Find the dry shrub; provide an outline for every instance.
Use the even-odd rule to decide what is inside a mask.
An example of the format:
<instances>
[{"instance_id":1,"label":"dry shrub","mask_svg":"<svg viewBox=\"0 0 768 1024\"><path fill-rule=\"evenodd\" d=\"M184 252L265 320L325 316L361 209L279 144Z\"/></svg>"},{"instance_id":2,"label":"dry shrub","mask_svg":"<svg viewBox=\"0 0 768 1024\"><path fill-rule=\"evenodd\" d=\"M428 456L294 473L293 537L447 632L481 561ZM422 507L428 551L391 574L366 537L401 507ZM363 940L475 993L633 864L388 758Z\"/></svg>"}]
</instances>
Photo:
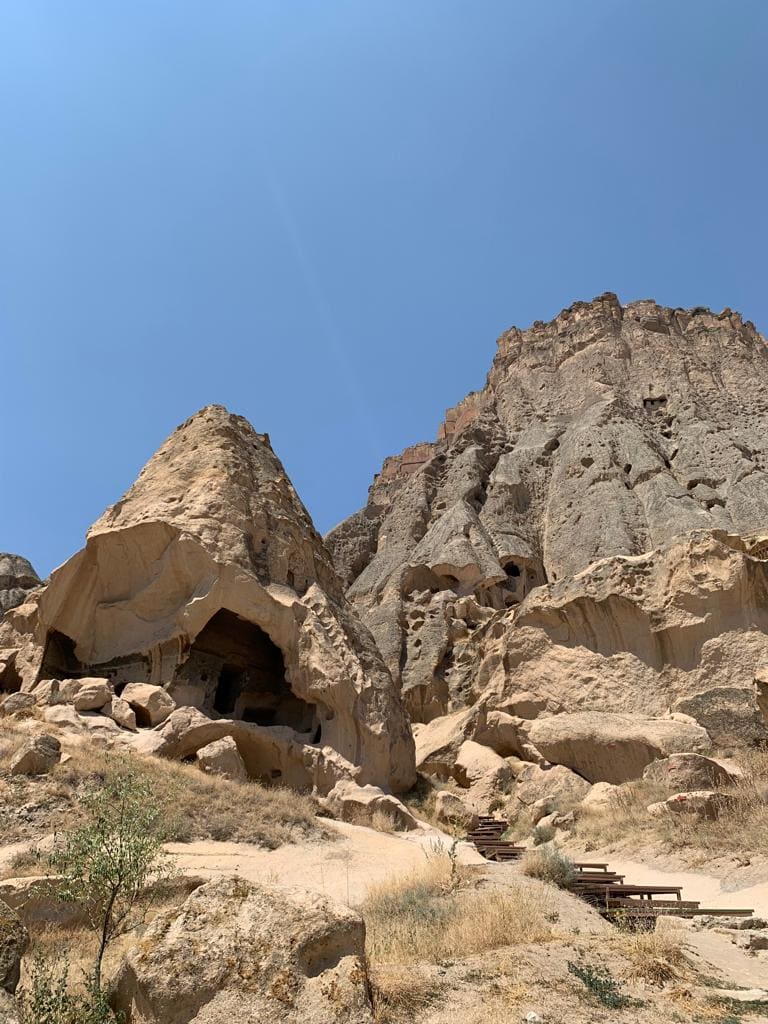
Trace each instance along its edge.
<instances>
[{"instance_id":1,"label":"dry shrub","mask_svg":"<svg viewBox=\"0 0 768 1024\"><path fill-rule=\"evenodd\" d=\"M685 969L690 967L684 951L685 943L685 931L679 924L668 919L661 919L656 922L657 928L621 934L612 937L612 942L620 953L629 961L630 967L626 975L628 980L640 980L660 986L672 981L683 979L690 972Z\"/></svg>"},{"instance_id":2,"label":"dry shrub","mask_svg":"<svg viewBox=\"0 0 768 1024\"><path fill-rule=\"evenodd\" d=\"M574 835L590 850L627 838L639 838L658 841L667 850L686 848L706 851L712 854L758 852L768 847L768 750L749 749L741 753L738 759L743 776L731 784L716 788L723 798L717 819L701 818L694 814L674 813L652 818L647 813L648 805L665 799L668 794L664 787L641 780L624 784L613 797L610 808L605 812L594 811L582 816L577 823Z\"/></svg>"},{"instance_id":3,"label":"dry shrub","mask_svg":"<svg viewBox=\"0 0 768 1024\"><path fill-rule=\"evenodd\" d=\"M408 1024L440 998L443 987L431 978L422 976L411 966L404 968L398 965L379 965L371 968L369 973L371 996L376 1024Z\"/></svg>"},{"instance_id":4,"label":"dry shrub","mask_svg":"<svg viewBox=\"0 0 768 1024\"><path fill-rule=\"evenodd\" d=\"M374 961L388 963L404 963L422 961L438 963L448 958L460 957L510 945L547 941L552 935L540 895L531 893L524 885L482 891L467 889L456 883L455 868L448 854L433 855L422 868L371 888L361 908L367 927L369 957Z\"/></svg>"},{"instance_id":5,"label":"dry shrub","mask_svg":"<svg viewBox=\"0 0 768 1024\"><path fill-rule=\"evenodd\" d=\"M402 827L390 812L380 809L370 811L360 807L352 810L348 819L350 824L371 828L382 833L391 833L403 831Z\"/></svg>"},{"instance_id":6,"label":"dry shrub","mask_svg":"<svg viewBox=\"0 0 768 1024\"><path fill-rule=\"evenodd\" d=\"M531 849L524 854L521 864L521 871L527 876L551 883L561 888L568 889L573 883L575 876L575 867L572 861L566 856L553 844L548 844Z\"/></svg>"}]
</instances>

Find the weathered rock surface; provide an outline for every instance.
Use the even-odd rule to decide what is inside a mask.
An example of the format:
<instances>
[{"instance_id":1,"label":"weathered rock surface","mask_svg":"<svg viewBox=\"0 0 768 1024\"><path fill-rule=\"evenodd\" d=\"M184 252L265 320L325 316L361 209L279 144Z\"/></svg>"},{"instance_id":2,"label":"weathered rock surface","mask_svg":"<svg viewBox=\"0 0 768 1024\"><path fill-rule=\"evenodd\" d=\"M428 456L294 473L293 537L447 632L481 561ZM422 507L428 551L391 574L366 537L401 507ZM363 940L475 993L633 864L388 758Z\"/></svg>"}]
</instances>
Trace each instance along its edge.
<instances>
[{"instance_id":1,"label":"weathered rock surface","mask_svg":"<svg viewBox=\"0 0 768 1024\"><path fill-rule=\"evenodd\" d=\"M85 678L80 681L80 686L72 701L74 709L79 712L100 710L112 700L113 692L108 679L92 678Z\"/></svg>"},{"instance_id":2,"label":"weathered rock surface","mask_svg":"<svg viewBox=\"0 0 768 1024\"><path fill-rule=\"evenodd\" d=\"M176 703L173 699L162 687L149 684L135 683L129 683L121 692L121 699L128 704L135 714L137 726L153 727L164 721L176 709Z\"/></svg>"},{"instance_id":3,"label":"weathered rock surface","mask_svg":"<svg viewBox=\"0 0 768 1024\"><path fill-rule=\"evenodd\" d=\"M242 758L239 753L236 743L232 737L227 736L212 742L197 750L196 755L197 765L203 772L219 775L232 781L244 781L249 777Z\"/></svg>"},{"instance_id":4,"label":"weathered rock surface","mask_svg":"<svg viewBox=\"0 0 768 1024\"><path fill-rule=\"evenodd\" d=\"M39 775L46 774L52 770L61 758L61 742L55 737L47 734L31 737L10 760L9 769L11 775Z\"/></svg>"},{"instance_id":5,"label":"weathered rock surface","mask_svg":"<svg viewBox=\"0 0 768 1024\"><path fill-rule=\"evenodd\" d=\"M667 814L688 815L698 818L711 820L717 818L730 801L728 795L710 790L700 790L674 794L665 800L649 805L647 809L652 818Z\"/></svg>"},{"instance_id":6,"label":"weathered rock surface","mask_svg":"<svg viewBox=\"0 0 768 1024\"><path fill-rule=\"evenodd\" d=\"M609 810L617 795L620 791L619 787L611 783L605 782L599 782L592 785L589 791L584 798L580 801L579 808L581 811L592 812L604 812ZM659 764L664 762L653 762Z\"/></svg>"},{"instance_id":7,"label":"weathered rock surface","mask_svg":"<svg viewBox=\"0 0 768 1024\"><path fill-rule=\"evenodd\" d=\"M136 731L138 727L136 715L130 704L126 701L119 697L113 696L109 704L102 709L103 713L109 715L115 722L119 726L130 731Z\"/></svg>"},{"instance_id":8,"label":"weathered rock surface","mask_svg":"<svg viewBox=\"0 0 768 1024\"><path fill-rule=\"evenodd\" d=\"M539 765L529 764L524 767L517 776L517 782L514 793L518 801L525 807L530 808L543 797L552 800L555 809L568 808L578 803L587 795L591 788L589 782L568 768L560 765Z\"/></svg>"},{"instance_id":9,"label":"weathered rock surface","mask_svg":"<svg viewBox=\"0 0 768 1024\"><path fill-rule=\"evenodd\" d=\"M329 793L323 803L337 819L355 824L366 825L373 823L375 814L383 815L391 820L395 829L405 831L417 828L419 823L407 807L393 796L385 793L379 788L371 785L359 786L350 780L340 780Z\"/></svg>"},{"instance_id":10,"label":"weathered rock surface","mask_svg":"<svg viewBox=\"0 0 768 1024\"><path fill-rule=\"evenodd\" d=\"M31 564L28 560L18 555L7 553L0 553L0 616L6 611L23 603L30 592L41 585L41 581Z\"/></svg>"},{"instance_id":11,"label":"weathered rock surface","mask_svg":"<svg viewBox=\"0 0 768 1024\"><path fill-rule=\"evenodd\" d=\"M652 762L643 771L643 779L664 787L670 795L678 793L700 790L708 790L726 785L733 781L733 777L724 766L715 760L699 754L687 753L675 753L666 758Z\"/></svg>"},{"instance_id":12,"label":"weathered rock surface","mask_svg":"<svg viewBox=\"0 0 768 1024\"><path fill-rule=\"evenodd\" d=\"M13 994L16 990L20 977L21 960L29 944L29 936L27 931L15 911L4 902L0 900L0 989Z\"/></svg>"},{"instance_id":13,"label":"weathered rock surface","mask_svg":"<svg viewBox=\"0 0 768 1024\"><path fill-rule=\"evenodd\" d=\"M477 826L479 818L476 812L459 797L449 791L443 790L436 794L434 807L435 817L442 825L458 830L462 834L473 830Z\"/></svg>"},{"instance_id":14,"label":"weathered rock surface","mask_svg":"<svg viewBox=\"0 0 768 1024\"><path fill-rule=\"evenodd\" d=\"M646 766L653 761L679 751L702 751L710 748L709 736L701 727L670 719L644 719L639 716L608 714L597 712L579 712L538 719L531 725L530 740L548 761L568 767L590 782L608 782L618 784L641 777Z\"/></svg>"},{"instance_id":15,"label":"weathered rock surface","mask_svg":"<svg viewBox=\"0 0 768 1024\"><path fill-rule=\"evenodd\" d=\"M20 714L31 711L36 705L35 697L30 693L17 692L8 695L0 701L0 715L8 716Z\"/></svg>"},{"instance_id":16,"label":"weathered rock surface","mask_svg":"<svg viewBox=\"0 0 768 1024\"><path fill-rule=\"evenodd\" d=\"M53 573L49 583L0 622L0 687L31 689L38 680L97 676L109 679L117 693L131 704L129 683L160 687L180 708L196 708L217 726L221 720L235 720L261 750L260 777L290 783L326 793L342 775L397 791L409 787L415 779L412 735L396 689L371 636L348 606L329 554L264 435L257 434L245 420L211 405L180 426L145 467L132 489L89 530L86 547ZM235 732L214 730L201 745ZM143 725L141 705L133 701L139 727Z\"/></svg>"},{"instance_id":17,"label":"weathered rock surface","mask_svg":"<svg viewBox=\"0 0 768 1024\"><path fill-rule=\"evenodd\" d=\"M129 952L117 980L113 1005L126 1014L126 1024L231 1024L236 1021L279 1021L285 1024L372 1024L372 1015L367 986L363 922L353 911L307 892L280 891L257 886L236 878L226 878L204 884L189 896L181 910L162 913L149 927L140 944Z\"/></svg>"},{"instance_id":18,"label":"weathered rock surface","mask_svg":"<svg viewBox=\"0 0 768 1024\"><path fill-rule=\"evenodd\" d=\"M623 306L608 293L589 303L578 302L550 322L503 334L486 386L449 411L435 443L421 444L387 461L371 488L367 507L330 532L327 541L351 598L371 628L416 720L426 720L464 705L468 687L483 688L492 669L476 649L478 637L510 634L501 658L509 682L554 698L615 711L633 710L633 693L645 713L662 714L676 698L715 685L751 685L754 670L766 651L766 547L758 541L768 525L765 421L768 356L764 339L735 312L668 309L646 300ZM715 541L711 552L675 550L675 542L696 530L737 539Z\"/></svg>"}]
</instances>

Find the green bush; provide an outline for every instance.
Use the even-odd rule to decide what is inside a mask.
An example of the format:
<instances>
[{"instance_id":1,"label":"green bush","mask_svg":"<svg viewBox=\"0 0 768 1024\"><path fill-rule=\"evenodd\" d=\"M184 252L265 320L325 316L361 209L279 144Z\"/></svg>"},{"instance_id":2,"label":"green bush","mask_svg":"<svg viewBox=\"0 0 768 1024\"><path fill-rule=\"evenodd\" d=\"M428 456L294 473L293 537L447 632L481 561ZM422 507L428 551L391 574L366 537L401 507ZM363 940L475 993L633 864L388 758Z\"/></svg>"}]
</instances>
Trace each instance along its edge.
<instances>
[{"instance_id":1,"label":"green bush","mask_svg":"<svg viewBox=\"0 0 768 1024\"><path fill-rule=\"evenodd\" d=\"M525 875L554 884L563 889L570 889L574 881L576 873L574 863L554 845L546 845L527 851L522 860L522 870Z\"/></svg>"}]
</instances>

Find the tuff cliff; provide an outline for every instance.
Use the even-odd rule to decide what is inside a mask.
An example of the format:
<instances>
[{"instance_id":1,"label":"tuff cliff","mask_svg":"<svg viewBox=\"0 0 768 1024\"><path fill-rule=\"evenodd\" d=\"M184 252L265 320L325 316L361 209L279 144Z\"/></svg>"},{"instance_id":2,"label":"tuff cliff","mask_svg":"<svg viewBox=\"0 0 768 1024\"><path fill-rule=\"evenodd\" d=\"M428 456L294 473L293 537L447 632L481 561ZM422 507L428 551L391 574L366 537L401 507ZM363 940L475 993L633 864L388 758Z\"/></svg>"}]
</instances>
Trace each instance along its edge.
<instances>
[{"instance_id":1,"label":"tuff cliff","mask_svg":"<svg viewBox=\"0 0 768 1024\"><path fill-rule=\"evenodd\" d=\"M425 722L482 699L500 708L522 689L573 708L661 711L705 689L735 687L747 699L755 670L768 656L765 613L768 519L768 349L759 332L736 313L664 308L649 300L623 305L609 292L588 303L577 302L549 322L504 332L485 386L449 411L435 442L420 444L387 461L372 485L366 506L325 537L352 603L375 636L415 721Z\"/></svg>"}]
</instances>

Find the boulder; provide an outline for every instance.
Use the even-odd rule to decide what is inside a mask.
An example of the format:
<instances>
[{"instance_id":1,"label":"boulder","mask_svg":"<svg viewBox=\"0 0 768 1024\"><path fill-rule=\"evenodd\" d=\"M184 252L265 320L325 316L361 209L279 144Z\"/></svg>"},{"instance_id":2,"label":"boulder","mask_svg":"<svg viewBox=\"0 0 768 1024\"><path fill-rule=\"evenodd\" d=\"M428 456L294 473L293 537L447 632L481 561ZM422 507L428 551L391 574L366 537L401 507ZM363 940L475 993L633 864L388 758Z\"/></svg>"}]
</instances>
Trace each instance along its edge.
<instances>
[{"instance_id":1,"label":"boulder","mask_svg":"<svg viewBox=\"0 0 768 1024\"><path fill-rule=\"evenodd\" d=\"M653 817L658 817L666 814L689 815L702 819L715 820L731 802L732 798L723 793L710 790L702 790L675 794L662 801L649 805L647 809L649 814Z\"/></svg>"},{"instance_id":2,"label":"boulder","mask_svg":"<svg viewBox=\"0 0 768 1024\"><path fill-rule=\"evenodd\" d=\"M609 810L616 796L620 791L620 787L608 782L597 782L591 786L588 792L580 802L579 807L580 811L593 812L604 812Z\"/></svg>"},{"instance_id":3,"label":"boulder","mask_svg":"<svg viewBox=\"0 0 768 1024\"><path fill-rule=\"evenodd\" d=\"M0 900L0 989L12 994L16 991L20 976L21 960L29 944L29 934L15 911L4 902Z\"/></svg>"},{"instance_id":4,"label":"boulder","mask_svg":"<svg viewBox=\"0 0 768 1024\"><path fill-rule=\"evenodd\" d=\"M488 747L469 739L463 743L457 753L453 768L454 777L459 784L467 789L487 777L490 773L500 773L506 777L511 777L511 770L503 758Z\"/></svg>"},{"instance_id":5,"label":"boulder","mask_svg":"<svg viewBox=\"0 0 768 1024\"><path fill-rule=\"evenodd\" d=\"M46 774L52 770L61 758L61 743L56 737L47 734L43 734L28 740L12 758L9 767L10 775L28 775L32 776Z\"/></svg>"},{"instance_id":6,"label":"boulder","mask_svg":"<svg viewBox=\"0 0 768 1024\"><path fill-rule=\"evenodd\" d=\"M571 770L560 765L536 765L530 764L523 767L517 776L517 783L515 787L515 796L524 807L530 808L540 799L549 797L557 808L561 809L570 807L580 802L590 790L590 784L584 779Z\"/></svg>"},{"instance_id":7,"label":"boulder","mask_svg":"<svg viewBox=\"0 0 768 1024\"><path fill-rule=\"evenodd\" d=\"M42 716L45 722L59 727L69 732L82 733L85 728L82 717L77 713L71 704L55 704L44 709Z\"/></svg>"},{"instance_id":8,"label":"boulder","mask_svg":"<svg viewBox=\"0 0 768 1024\"><path fill-rule=\"evenodd\" d=\"M136 719L136 724L140 727L153 727L165 721L176 708L176 703L162 687L143 683L130 683L121 691L120 698L127 703L134 712Z\"/></svg>"},{"instance_id":9,"label":"boulder","mask_svg":"<svg viewBox=\"0 0 768 1024\"><path fill-rule=\"evenodd\" d=\"M639 716L592 712L574 712L535 720L530 727L530 740L548 761L567 766L591 782L605 781L617 784L639 778L648 763L679 751L701 752L710 749L710 738L704 728L669 719L647 719Z\"/></svg>"},{"instance_id":10,"label":"boulder","mask_svg":"<svg viewBox=\"0 0 768 1024\"><path fill-rule=\"evenodd\" d=\"M467 791L465 799L469 806L479 815L486 815L496 811L503 805L505 797L509 794L513 786L515 776L510 765L505 762L491 769L472 782Z\"/></svg>"},{"instance_id":11,"label":"boulder","mask_svg":"<svg viewBox=\"0 0 768 1024\"><path fill-rule=\"evenodd\" d=\"M40 875L0 880L0 905L5 904L17 913L26 926L57 925L63 928L77 928L88 924L88 908L81 903L62 899L59 895L63 886L62 877L55 875Z\"/></svg>"},{"instance_id":12,"label":"boulder","mask_svg":"<svg viewBox=\"0 0 768 1024\"><path fill-rule=\"evenodd\" d=\"M203 772L219 775L232 781L245 781L248 777L244 762L238 751L237 745L232 737L228 736L212 742L199 749L196 753L197 765Z\"/></svg>"},{"instance_id":13,"label":"boulder","mask_svg":"<svg viewBox=\"0 0 768 1024\"><path fill-rule=\"evenodd\" d=\"M435 798L434 813L436 820L442 825L464 832L468 832L476 828L479 820L477 814L461 799L449 791L442 790L437 793Z\"/></svg>"},{"instance_id":14,"label":"boulder","mask_svg":"<svg viewBox=\"0 0 768 1024\"><path fill-rule=\"evenodd\" d=\"M688 791L711 789L729 784L734 778L725 767L716 760L699 754L687 753L675 753L666 758L651 762L644 770L642 778L647 781L664 787L670 795Z\"/></svg>"},{"instance_id":15,"label":"boulder","mask_svg":"<svg viewBox=\"0 0 768 1024\"><path fill-rule=\"evenodd\" d=\"M476 715L474 709L466 709L456 713L435 718L430 722L419 726L415 733L415 759L417 770L444 779L452 777L454 773L454 766L458 752L463 743L474 734Z\"/></svg>"},{"instance_id":16,"label":"boulder","mask_svg":"<svg viewBox=\"0 0 768 1024\"><path fill-rule=\"evenodd\" d=\"M137 726L136 715L128 702L121 697L113 696L110 703L102 709L103 714L107 715L119 726L133 732L137 731Z\"/></svg>"},{"instance_id":17,"label":"boulder","mask_svg":"<svg viewBox=\"0 0 768 1024\"><path fill-rule=\"evenodd\" d=\"M111 701L113 694L111 685L107 679L99 678L84 678L79 681L80 685L72 701L75 710L79 712L100 710Z\"/></svg>"},{"instance_id":18,"label":"boulder","mask_svg":"<svg viewBox=\"0 0 768 1024\"><path fill-rule=\"evenodd\" d=\"M124 1014L128 1024L225 1024L229 1022L279 1022L283 1024L373 1024L366 971L365 932L361 918L350 909L310 892L272 889L227 876L201 886L188 897L181 909L162 912L148 927L139 944L129 950L115 980L113 1006Z\"/></svg>"},{"instance_id":19,"label":"boulder","mask_svg":"<svg viewBox=\"0 0 768 1024\"><path fill-rule=\"evenodd\" d=\"M16 692L7 696L0 701L0 715L5 716L20 715L29 714L36 705L35 698L31 693L25 692Z\"/></svg>"},{"instance_id":20,"label":"boulder","mask_svg":"<svg viewBox=\"0 0 768 1024\"><path fill-rule=\"evenodd\" d=\"M551 796L547 796L535 801L531 806L530 811L531 821L534 826L547 817L552 815L555 811L555 802Z\"/></svg>"},{"instance_id":21,"label":"boulder","mask_svg":"<svg viewBox=\"0 0 768 1024\"><path fill-rule=\"evenodd\" d=\"M72 704L81 687L81 681L74 679L59 680L55 679L44 679L36 684L32 692L36 702L40 706L53 706L61 704Z\"/></svg>"},{"instance_id":22,"label":"boulder","mask_svg":"<svg viewBox=\"0 0 768 1024\"><path fill-rule=\"evenodd\" d=\"M403 803L393 796L385 793L379 788L371 785L360 786L349 780L340 780L331 790L323 802L324 806L339 820L357 824L370 824L376 815L383 815L392 820L394 828L405 831L420 828L420 823Z\"/></svg>"},{"instance_id":23,"label":"boulder","mask_svg":"<svg viewBox=\"0 0 768 1024\"><path fill-rule=\"evenodd\" d=\"M756 686L748 682L743 685L714 686L677 700L673 706L673 710L693 717L709 734L713 742L721 748L768 742L768 725L761 714L756 697Z\"/></svg>"},{"instance_id":24,"label":"boulder","mask_svg":"<svg viewBox=\"0 0 768 1024\"><path fill-rule=\"evenodd\" d=\"M768 665L760 667L757 671L753 682L755 701L758 709L762 717L764 725L768 728Z\"/></svg>"}]
</instances>

